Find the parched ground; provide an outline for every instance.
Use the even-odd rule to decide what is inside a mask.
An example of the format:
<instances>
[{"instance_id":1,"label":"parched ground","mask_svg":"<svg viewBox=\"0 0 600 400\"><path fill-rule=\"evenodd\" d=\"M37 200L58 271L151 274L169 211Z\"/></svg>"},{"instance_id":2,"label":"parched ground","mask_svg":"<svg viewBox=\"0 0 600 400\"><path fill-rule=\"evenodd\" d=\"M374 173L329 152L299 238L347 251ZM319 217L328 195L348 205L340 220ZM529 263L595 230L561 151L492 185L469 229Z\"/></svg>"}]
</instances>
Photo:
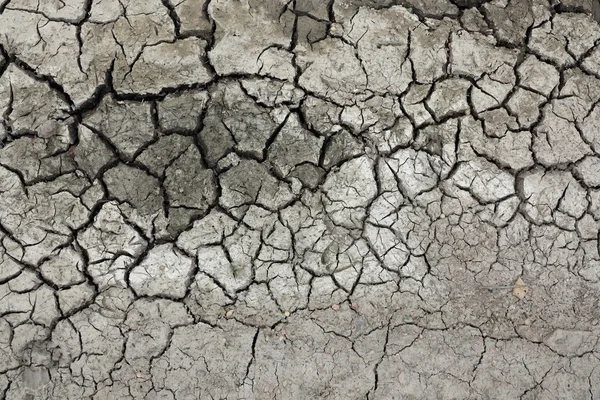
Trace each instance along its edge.
<instances>
[{"instance_id":1,"label":"parched ground","mask_svg":"<svg viewBox=\"0 0 600 400\"><path fill-rule=\"evenodd\" d=\"M227 399L600 399L600 253L600 26L592 18L592 1L504 0L51 0L0 0L0 398L8 400L61 399L135 399L158 400Z\"/></svg>"}]
</instances>

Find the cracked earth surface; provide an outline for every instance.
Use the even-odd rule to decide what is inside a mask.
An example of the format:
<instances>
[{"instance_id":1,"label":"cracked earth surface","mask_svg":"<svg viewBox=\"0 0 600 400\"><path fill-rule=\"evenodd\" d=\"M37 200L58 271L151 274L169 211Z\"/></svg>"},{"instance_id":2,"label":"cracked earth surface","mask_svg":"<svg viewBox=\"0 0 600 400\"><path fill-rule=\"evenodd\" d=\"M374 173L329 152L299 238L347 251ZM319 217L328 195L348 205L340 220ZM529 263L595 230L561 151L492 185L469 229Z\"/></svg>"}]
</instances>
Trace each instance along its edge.
<instances>
[{"instance_id":1,"label":"cracked earth surface","mask_svg":"<svg viewBox=\"0 0 600 400\"><path fill-rule=\"evenodd\" d=\"M591 18L592 2L570 0L405 0L0 0L0 399L600 399L600 258L598 242L600 208L600 26Z\"/></svg>"}]
</instances>

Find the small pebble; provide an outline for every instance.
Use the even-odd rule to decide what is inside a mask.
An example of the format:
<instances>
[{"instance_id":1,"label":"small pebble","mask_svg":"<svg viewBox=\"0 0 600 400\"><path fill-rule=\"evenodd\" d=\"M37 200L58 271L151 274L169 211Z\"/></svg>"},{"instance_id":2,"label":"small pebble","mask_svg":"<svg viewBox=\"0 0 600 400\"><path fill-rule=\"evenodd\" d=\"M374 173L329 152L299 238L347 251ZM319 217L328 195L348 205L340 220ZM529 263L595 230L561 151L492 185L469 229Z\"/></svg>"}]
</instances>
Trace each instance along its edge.
<instances>
[{"instance_id":1,"label":"small pebble","mask_svg":"<svg viewBox=\"0 0 600 400\"><path fill-rule=\"evenodd\" d=\"M233 313L233 310L228 310L230 311L227 311L226 315L225 315L228 319L232 317Z\"/></svg>"},{"instance_id":2,"label":"small pebble","mask_svg":"<svg viewBox=\"0 0 600 400\"><path fill-rule=\"evenodd\" d=\"M284 314L285 317L289 317L290 316L290 312L286 311Z\"/></svg>"},{"instance_id":3,"label":"small pebble","mask_svg":"<svg viewBox=\"0 0 600 400\"><path fill-rule=\"evenodd\" d=\"M334 311L338 311L340 309L340 305L338 304L336 304L332 306L332 308Z\"/></svg>"},{"instance_id":4,"label":"small pebble","mask_svg":"<svg viewBox=\"0 0 600 400\"><path fill-rule=\"evenodd\" d=\"M160 265L162 266L159 266L159 269L162 271L164 271L166 267L164 265Z\"/></svg>"}]
</instances>

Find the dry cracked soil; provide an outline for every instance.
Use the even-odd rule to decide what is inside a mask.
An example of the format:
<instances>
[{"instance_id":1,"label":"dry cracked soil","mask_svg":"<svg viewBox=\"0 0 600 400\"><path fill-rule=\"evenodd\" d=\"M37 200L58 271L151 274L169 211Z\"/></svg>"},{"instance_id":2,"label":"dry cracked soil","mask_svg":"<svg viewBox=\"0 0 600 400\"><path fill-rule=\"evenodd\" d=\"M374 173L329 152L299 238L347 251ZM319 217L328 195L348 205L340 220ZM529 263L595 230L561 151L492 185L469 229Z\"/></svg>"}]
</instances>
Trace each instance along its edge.
<instances>
[{"instance_id":1,"label":"dry cracked soil","mask_svg":"<svg viewBox=\"0 0 600 400\"><path fill-rule=\"evenodd\" d=\"M220 399L600 399L600 25L592 18L598 7L590 0L0 0L0 399L130 399L163 400Z\"/></svg>"}]
</instances>

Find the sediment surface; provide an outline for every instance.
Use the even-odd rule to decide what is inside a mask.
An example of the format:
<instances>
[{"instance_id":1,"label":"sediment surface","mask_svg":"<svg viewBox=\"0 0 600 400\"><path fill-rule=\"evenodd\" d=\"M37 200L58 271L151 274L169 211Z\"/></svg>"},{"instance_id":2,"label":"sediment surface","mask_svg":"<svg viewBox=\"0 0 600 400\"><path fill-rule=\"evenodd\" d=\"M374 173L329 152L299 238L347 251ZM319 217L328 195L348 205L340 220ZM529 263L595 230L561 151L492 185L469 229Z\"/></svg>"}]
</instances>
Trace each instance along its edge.
<instances>
[{"instance_id":1,"label":"sediment surface","mask_svg":"<svg viewBox=\"0 0 600 400\"><path fill-rule=\"evenodd\" d=\"M155 400L236 399L600 399L600 257L598 244L600 201L600 25L592 19L592 1L502 0L161 0L0 0L0 399L138 399Z\"/></svg>"}]
</instances>

